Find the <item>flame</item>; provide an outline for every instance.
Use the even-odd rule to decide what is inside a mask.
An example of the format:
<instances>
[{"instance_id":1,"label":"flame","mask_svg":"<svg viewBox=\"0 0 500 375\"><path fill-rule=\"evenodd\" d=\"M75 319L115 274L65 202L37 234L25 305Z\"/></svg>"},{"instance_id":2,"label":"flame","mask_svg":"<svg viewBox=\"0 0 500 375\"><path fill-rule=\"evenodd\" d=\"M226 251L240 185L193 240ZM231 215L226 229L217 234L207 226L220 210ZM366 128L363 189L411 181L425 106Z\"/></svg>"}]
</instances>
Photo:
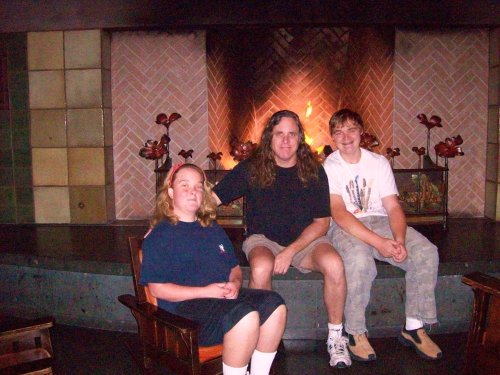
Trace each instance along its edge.
<instances>
[{"instance_id":1,"label":"flame","mask_svg":"<svg viewBox=\"0 0 500 375\"><path fill-rule=\"evenodd\" d=\"M305 142L310 146L312 145L314 141L312 137L309 137L305 132L304 136L305 134Z\"/></svg>"},{"instance_id":2,"label":"flame","mask_svg":"<svg viewBox=\"0 0 500 375\"><path fill-rule=\"evenodd\" d=\"M312 113L312 108L313 110L311 103L311 101L308 101L307 107L306 109L306 113L305 115L306 119L309 118Z\"/></svg>"},{"instance_id":3,"label":"flame","mask_svg":"<svg viewBox=\"0 0 500 375\"><path fill-rule=\"evenodd\" d=\"M321 145L323 146L318 146L320 147L316 148L316 151L319 155L322 154L324 149L325 145Z\"/></svg>"}]
</instances>

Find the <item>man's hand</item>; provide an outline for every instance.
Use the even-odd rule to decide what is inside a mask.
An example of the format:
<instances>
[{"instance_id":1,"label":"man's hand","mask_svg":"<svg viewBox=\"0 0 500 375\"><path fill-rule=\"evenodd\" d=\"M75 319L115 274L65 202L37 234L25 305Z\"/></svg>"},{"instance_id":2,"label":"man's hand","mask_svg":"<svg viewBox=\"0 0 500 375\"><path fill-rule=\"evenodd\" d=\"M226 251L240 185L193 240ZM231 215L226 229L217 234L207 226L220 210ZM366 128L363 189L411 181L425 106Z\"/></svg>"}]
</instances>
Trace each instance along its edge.
<instances>
[{"instance_id":1,"label":"man's hand","mask_svg":"<svg viewBox=\"0 0 500 375\"><path fill-rule=\"evenodd\" d=\"M406 260L408 254L404 244L400 242L398 242L398 246L396 250L396 252L393 256L393 258L396 262L400 263Z\"/></svg>"},{"instance_id":2,"label":"man's hand","mask_svg":"<svg viewBox=\"0 0 500 375\"><path fill-rule=\"evenodd\" d=\"M278 255L276 255L274 262L274 267L273 274L285 274L289 268L291 264L294 254L290 254L290 252L286 250L288 248L284 248Z\"/></svg>"},{"instance_id":3,"label":"man's hand","mask_svg":"<svg viewBox=\"0 0 500 375\"><path fill-rule=\"evenodd\" d=\"M392 258L399 263L404 261L407 257L407 251L404 245L400 242L390 239L386 238L382 238L381 244L377 246L376 249L383 257L388 258Z\"/></svg>"},{"instance_id":4,"label":"man's hand","mask_svg":"<svg viewBox=\"0 0 500 375\"><path fill-rule=\"evenodd\" d=\"M394 256L398 251L397 248L399 247L399 243L396 241L391 239L385 238L380 238L380 243L375 247L376 249L382 256L386 258L390 258Z\"/></svg>"}]
</instances>

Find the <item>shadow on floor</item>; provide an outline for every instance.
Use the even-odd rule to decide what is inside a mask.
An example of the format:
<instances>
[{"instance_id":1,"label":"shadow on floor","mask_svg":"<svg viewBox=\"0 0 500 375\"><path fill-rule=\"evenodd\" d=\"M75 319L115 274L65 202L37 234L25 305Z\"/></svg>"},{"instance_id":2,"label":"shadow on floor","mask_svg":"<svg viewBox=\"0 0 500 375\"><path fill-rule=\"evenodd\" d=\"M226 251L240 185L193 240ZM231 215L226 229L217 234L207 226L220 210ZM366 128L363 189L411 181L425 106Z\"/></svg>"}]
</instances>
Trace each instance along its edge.
<instances>
[{"instance_id":1,"label":"shadow on floor","mask_svg":"<svg viewBox=\"0 0 500 375\"><path fill-rule=\"evenodd\" d=\"M329 368L328 359L325 342L310 340L285 340L285 353L279 353L276 359L276 367L280 375L309 375L338 374L375 375L379 374L402 375L433 375L460 374L464 365L463 358L466 341L466 333L434 335L433 337L445 354L440 361L426 361L417 356L413 350L399 344L396 338L378 338L370 340L378 356L378 360L370 363L364 363L354 362L350 368L340 370ZM132 360L123 344L124 340L133 339L136 335L128 333L105 331L68 326L56 325L51 332L56 357L54 371L55 375L76 375L80 374L91 375L136 375L140 375L140 371Z\"/></svg>"}]
</instances>

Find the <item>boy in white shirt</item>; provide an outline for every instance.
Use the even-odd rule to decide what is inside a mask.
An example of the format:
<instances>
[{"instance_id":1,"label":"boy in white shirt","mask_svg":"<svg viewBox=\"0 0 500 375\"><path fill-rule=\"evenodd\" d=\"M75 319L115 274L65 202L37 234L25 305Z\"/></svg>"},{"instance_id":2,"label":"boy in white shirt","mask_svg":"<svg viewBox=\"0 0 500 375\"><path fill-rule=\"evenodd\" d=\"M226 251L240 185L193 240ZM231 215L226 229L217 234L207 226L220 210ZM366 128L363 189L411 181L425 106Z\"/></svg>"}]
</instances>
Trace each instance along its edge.
<instances>
[{"instance_id":1,"label":"boy in white shirt","mask_svg":"<svg viewBox=\"0 0 500 375\"><path fill-rule=\"evenodd\" d=\"M352 358L361 361L371 361L376 359L376 354L367 339L365 311L369 302L371 285L376 276L375 259L390 263L406 271L406 300L405 304L406 322L398 338L405 345L414 347L420 356L432 360L441 358L442 352L426 333L423 325L437 323L434 288L436 284L439 260L436 246L411 227L407 227L404 213L398 201L398 192L391 167L386 158L361 148L360 143L363 130L363 123L359 114L348 109L343 109L335 112L330 121L330 132L338 149L325 160L324 167L329 180L330 200L333 223L327 235L343 259L348 289L345 308L345 327L349 340L349 348Z\"/></svg>"}]
</instances>

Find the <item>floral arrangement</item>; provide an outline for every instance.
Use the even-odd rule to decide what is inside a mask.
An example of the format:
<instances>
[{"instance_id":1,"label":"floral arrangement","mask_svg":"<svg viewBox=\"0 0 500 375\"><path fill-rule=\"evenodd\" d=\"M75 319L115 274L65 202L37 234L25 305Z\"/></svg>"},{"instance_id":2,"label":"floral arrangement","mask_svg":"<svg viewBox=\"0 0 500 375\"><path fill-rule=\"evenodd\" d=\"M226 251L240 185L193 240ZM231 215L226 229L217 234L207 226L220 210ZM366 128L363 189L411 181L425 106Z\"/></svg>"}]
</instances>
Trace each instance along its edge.
<instances>
[{"instance_id":1,"label":"floral arrangement","mask_svg":"<svg viewBox=\"0 0 500 375\"><path fill-rule=\"evenodd\" d=\"M363 132L361 136L360 145L360 147L362 147L369 150L369 151L373 151L373 148L379 145L379 142L376 136L371 134L367 132Z\"/></svg>"},{"instance_id":2,"label":"floral arrangement","mask_svg":"<svg viewBox=\"0 0 500 375\"><path fill-rule=\"evenodd\" d=\"M164 113L161 113L156 116L156 123L166 127L166 133L162 135L159 141L151 140L147 140L144 145L139 151L139 156L143 157L143 158L155 161L155 167L154 171L156 176L156 194L158 194L165 178L168 172L172 167L172 159L170 156L170 152L169 145L171 140L169 134L170 125L175 121L182 117L180 114L174 112L168 116Z\"/></svg>"},{"instance_id":3,"label":"floral arrangement","mask_svg":"<svg viewBox=\"0 0 500 375\"><path fill-rule=\"evenodd\" d=\"M455 137L450 137L446 138L444 142L440 142L436 144L434 148L436 153L436 164L437 162L437 156L445 158L445 164L447 164L448 158L453 158L457 156L461 156L465 155L460 146L463 142L462 136L458 135Z\"/></svg>"},{"instance_id":4,"label":"floral arrangement","mask_svg":"<svg viewBox=\"0 0 500 375\"><path fill-rule=\"evenodd\" d=\"M171 167L171 159L169 155L169 144L171 140L169 136L169 130L171 123L181 118L180 114L174 112L168 116L164 113L157 114L156 123L162 125L166 128L166 133L161 136L160 141L151 140L147 140L144 145L139 151L139 155L144 158L152 160L155 160L155 171L159 169L165 169L168 171Z\"/></svg>"},{"instance_id":5,"label":"floral arrangement","mask_svg":"<svg viewBox=\"0 0 500 375\"><path fill-rule=\"evenodd\" d=\"M244 142L239 141L236 137L232 137L230 143L231 149L230 154L235 161L239 162L248 158L255 150L258 145L250 141Z\"/></svg>"}]
</instances>

